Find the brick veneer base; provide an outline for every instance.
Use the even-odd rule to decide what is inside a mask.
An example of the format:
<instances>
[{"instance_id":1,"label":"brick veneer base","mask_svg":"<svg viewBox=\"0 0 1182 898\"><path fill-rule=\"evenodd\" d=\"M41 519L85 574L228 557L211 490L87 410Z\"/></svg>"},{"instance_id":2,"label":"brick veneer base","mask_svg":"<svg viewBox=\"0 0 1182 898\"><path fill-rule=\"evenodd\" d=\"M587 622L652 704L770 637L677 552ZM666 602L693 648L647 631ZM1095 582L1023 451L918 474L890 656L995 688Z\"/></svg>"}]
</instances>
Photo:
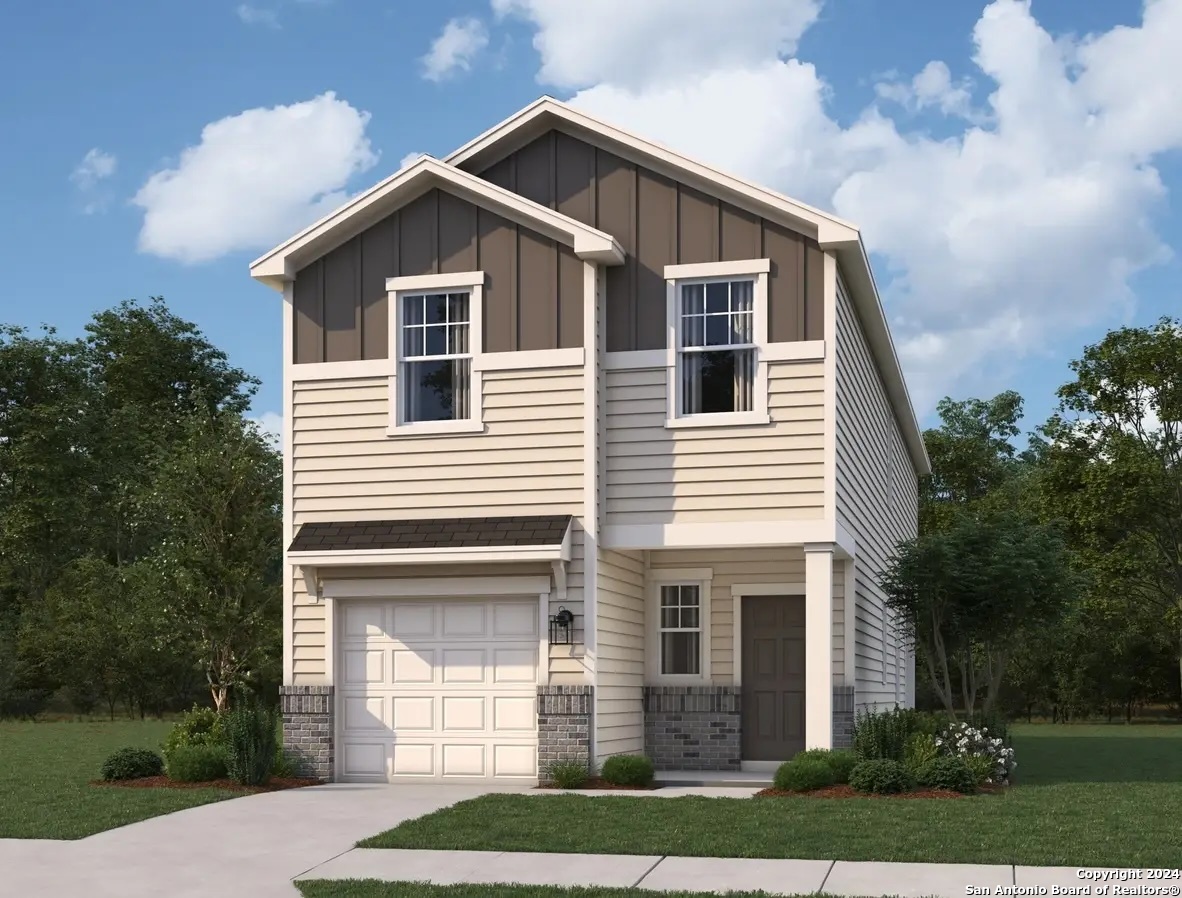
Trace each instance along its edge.
<instances>
[{"instance_id":1,"label":"brick veneer base","mask_svg":"<svg viewBox=\"0 0 1182 898\"><path fill-rule=\"evenodd\" d=\"M334 699L332 686L281 686L280 693L284 749L296 760L298 775L331 781L333 777L334 757L333 727Z\"/></svg>"},{"instance_id":2,"label":"brick veneer base","mask_svg":"<svg viewBox=\"0 0 1182 898\"><path fill-rule=\"evenodd\" d=\"M547 771L555 763L579 763L589 767L591 760L590 754L593 698L593 687L581 686L541 686L537 687L538 709L538 767L540 779L545 779Z\"/></svg>"},{"instance_id":3,"label":"brick veneer base","mask_svg":"<svg viewBox=\"0 0 1182 898\"><path fill-rule=\"evenodd\" d=\"M836 749L852 747L855 716L855 686L837 686L833 687L832 708L833 718L832 747Z\"/></svg>"},{"instance_id":4,"label":"brick veneer base","mask_svg":"<svg viewBox=\"0 0 1182 898\"><path fill-rule=\"evenodd\" d=\"M740 691L737 687L691 686L654 686L644 688L645 750L658 770L739 770L741 765Z\"/></svg>"}]
</instances>

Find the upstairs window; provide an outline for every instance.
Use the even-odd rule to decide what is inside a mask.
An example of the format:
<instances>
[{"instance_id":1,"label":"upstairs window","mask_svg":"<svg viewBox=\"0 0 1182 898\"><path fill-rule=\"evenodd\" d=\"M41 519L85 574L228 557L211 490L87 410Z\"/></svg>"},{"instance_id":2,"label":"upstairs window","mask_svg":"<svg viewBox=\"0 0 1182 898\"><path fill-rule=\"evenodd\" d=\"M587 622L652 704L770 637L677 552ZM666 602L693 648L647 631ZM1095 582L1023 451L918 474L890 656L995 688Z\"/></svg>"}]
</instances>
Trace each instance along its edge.
<instances>
[{"instance_id":1,"label":"upstairs window","mask_svg":"<svg viewBox=\"0 0 1182 898\"><path fill-rule=\"evenodd\" d=\"M481 334L484 272L475 272L390 278L386 282L389 305L389 340L394 362L390 384L390 419L387 429L389 436L402 436L483 431L482 414Z\"/></svg>"},{"instance_id":2,"label":"upstairs window","mask_svg":"<svg viewBox=\"0 0 1182 898\"><path fill-rule=\"evenodd\" d=\"M679 414L683 416L753 411L756 361L754 335L754 279L680 283L680 343L678 350Z\"/></svg>"},{"instance_id":3,"label":"upstairs window","mask_svg":"<svg viewBox=\"0 0 1182 898\"><path fill-rule=\"evenodd\" d=\"M767 336L767 278L770 266L768 259L737 262L673 265L664 268L668 288L669 352L669 409L667 427L768 424L766 366L762 358Z\"/></svg>"},{"instance_id":4,"label":"upstairs window","mask_svg":"<svg viewBox=\"0 0 1182 898\"><path fill-rule=\"evenodd\" d=\"M470 419L472 403L472 356L470 336L471 293L465 292L402 295L401 335L402 357L399 379L401 383L402 422L412 423Z\"/></svg>"}]
</instances>

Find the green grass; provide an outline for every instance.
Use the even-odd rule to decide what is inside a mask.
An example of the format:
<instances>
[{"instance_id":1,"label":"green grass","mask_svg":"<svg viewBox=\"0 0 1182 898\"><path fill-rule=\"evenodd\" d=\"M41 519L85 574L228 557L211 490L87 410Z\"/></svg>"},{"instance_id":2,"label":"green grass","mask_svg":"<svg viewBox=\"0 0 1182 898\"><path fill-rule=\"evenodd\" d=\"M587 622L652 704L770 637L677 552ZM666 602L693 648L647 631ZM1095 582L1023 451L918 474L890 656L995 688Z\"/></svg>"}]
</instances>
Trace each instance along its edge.
<instances>
[{"instance_id":1,"label":"green grass","mask_svg":"<svg viewBox=\"0 0 1182 898\"><path fill-rule=\"evenodd\" d=\"M91 786L88 782L99 779L102 762L115 750L129 745L157 750L172 723L165 721L125 721L62 723L42 722L32 723L0 722L0 838L77 839L115 827L194 806L232 797L235 793L217 789L152 789Z\"/></svg>"},{"instance_id":2,"label":"green grass","mask_svg":"<svg viewBox=\"0 0 1182 898\"><path fill-rule=\"evenodd\" d=\"M682 798L491 794L418 818L359 843L360 847L450 849L740 857L1178 868L1182 861L1182 726L1015 726L1019 783L1003 794L951 799Z\"/></svg>"},{"instance_id":3,"label":"green grass","mask_svg":"<svg viewBox=\"0 0 1182 898\"><path fill-rule=\"evenodd\" d=\"M707 898L708 894L729 896L733 898L764 898L769 894L763 891L751 892L704 893L679 891L655 893L651 890L627 888L579 887L569 888L529 885L495 885L481 884L440 886L414 882L387 882L376 880L310 880L295 883L305 898L651 898L657 893L663 898ZM805 896L789 896L789 898L805 898Z\"/></svg>"}]
</instances>

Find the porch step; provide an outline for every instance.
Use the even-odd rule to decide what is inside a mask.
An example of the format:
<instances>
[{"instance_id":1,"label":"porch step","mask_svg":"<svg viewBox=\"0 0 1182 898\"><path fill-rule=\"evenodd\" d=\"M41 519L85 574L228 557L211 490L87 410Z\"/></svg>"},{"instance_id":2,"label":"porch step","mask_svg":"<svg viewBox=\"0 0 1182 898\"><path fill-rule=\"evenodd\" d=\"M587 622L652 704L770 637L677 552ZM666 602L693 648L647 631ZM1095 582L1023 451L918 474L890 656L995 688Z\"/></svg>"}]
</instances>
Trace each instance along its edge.
<instances>
[{"instance_id":1,"label":"porch step","mask_svg":"<svg viewBox=\"0 0 1182 898\"><path fill-rule=\"evenodd\" d=\"M754 788L759 789L771 787L773 772L750 771L669 770L655 771L655 783L664 786L672 786Z\"/></svg>"}]
</instances>

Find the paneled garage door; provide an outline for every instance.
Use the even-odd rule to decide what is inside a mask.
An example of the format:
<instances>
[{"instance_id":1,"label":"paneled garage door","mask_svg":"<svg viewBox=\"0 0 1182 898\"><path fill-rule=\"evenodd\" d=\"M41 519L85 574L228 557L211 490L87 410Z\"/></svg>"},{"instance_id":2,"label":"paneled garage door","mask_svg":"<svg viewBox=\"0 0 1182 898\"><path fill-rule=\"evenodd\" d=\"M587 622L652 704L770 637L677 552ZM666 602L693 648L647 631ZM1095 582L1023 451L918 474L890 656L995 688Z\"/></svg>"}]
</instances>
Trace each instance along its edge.
<instances>
[{"instance_id":1,"label":"paneled garage door","mask_svg":"<svg viewBox=\"0 0 1182 898\"><path fill-rule=\"evenodd\" d=\"M399 782L437 780L530 780L537 777L536 689L539 653L539 612L537 600L495 599L450 599L435 601L399 599L375 602L350 600L338 603L337 690L339 706L339 771L344 779Z\"/></svg>"}]
</instances>

